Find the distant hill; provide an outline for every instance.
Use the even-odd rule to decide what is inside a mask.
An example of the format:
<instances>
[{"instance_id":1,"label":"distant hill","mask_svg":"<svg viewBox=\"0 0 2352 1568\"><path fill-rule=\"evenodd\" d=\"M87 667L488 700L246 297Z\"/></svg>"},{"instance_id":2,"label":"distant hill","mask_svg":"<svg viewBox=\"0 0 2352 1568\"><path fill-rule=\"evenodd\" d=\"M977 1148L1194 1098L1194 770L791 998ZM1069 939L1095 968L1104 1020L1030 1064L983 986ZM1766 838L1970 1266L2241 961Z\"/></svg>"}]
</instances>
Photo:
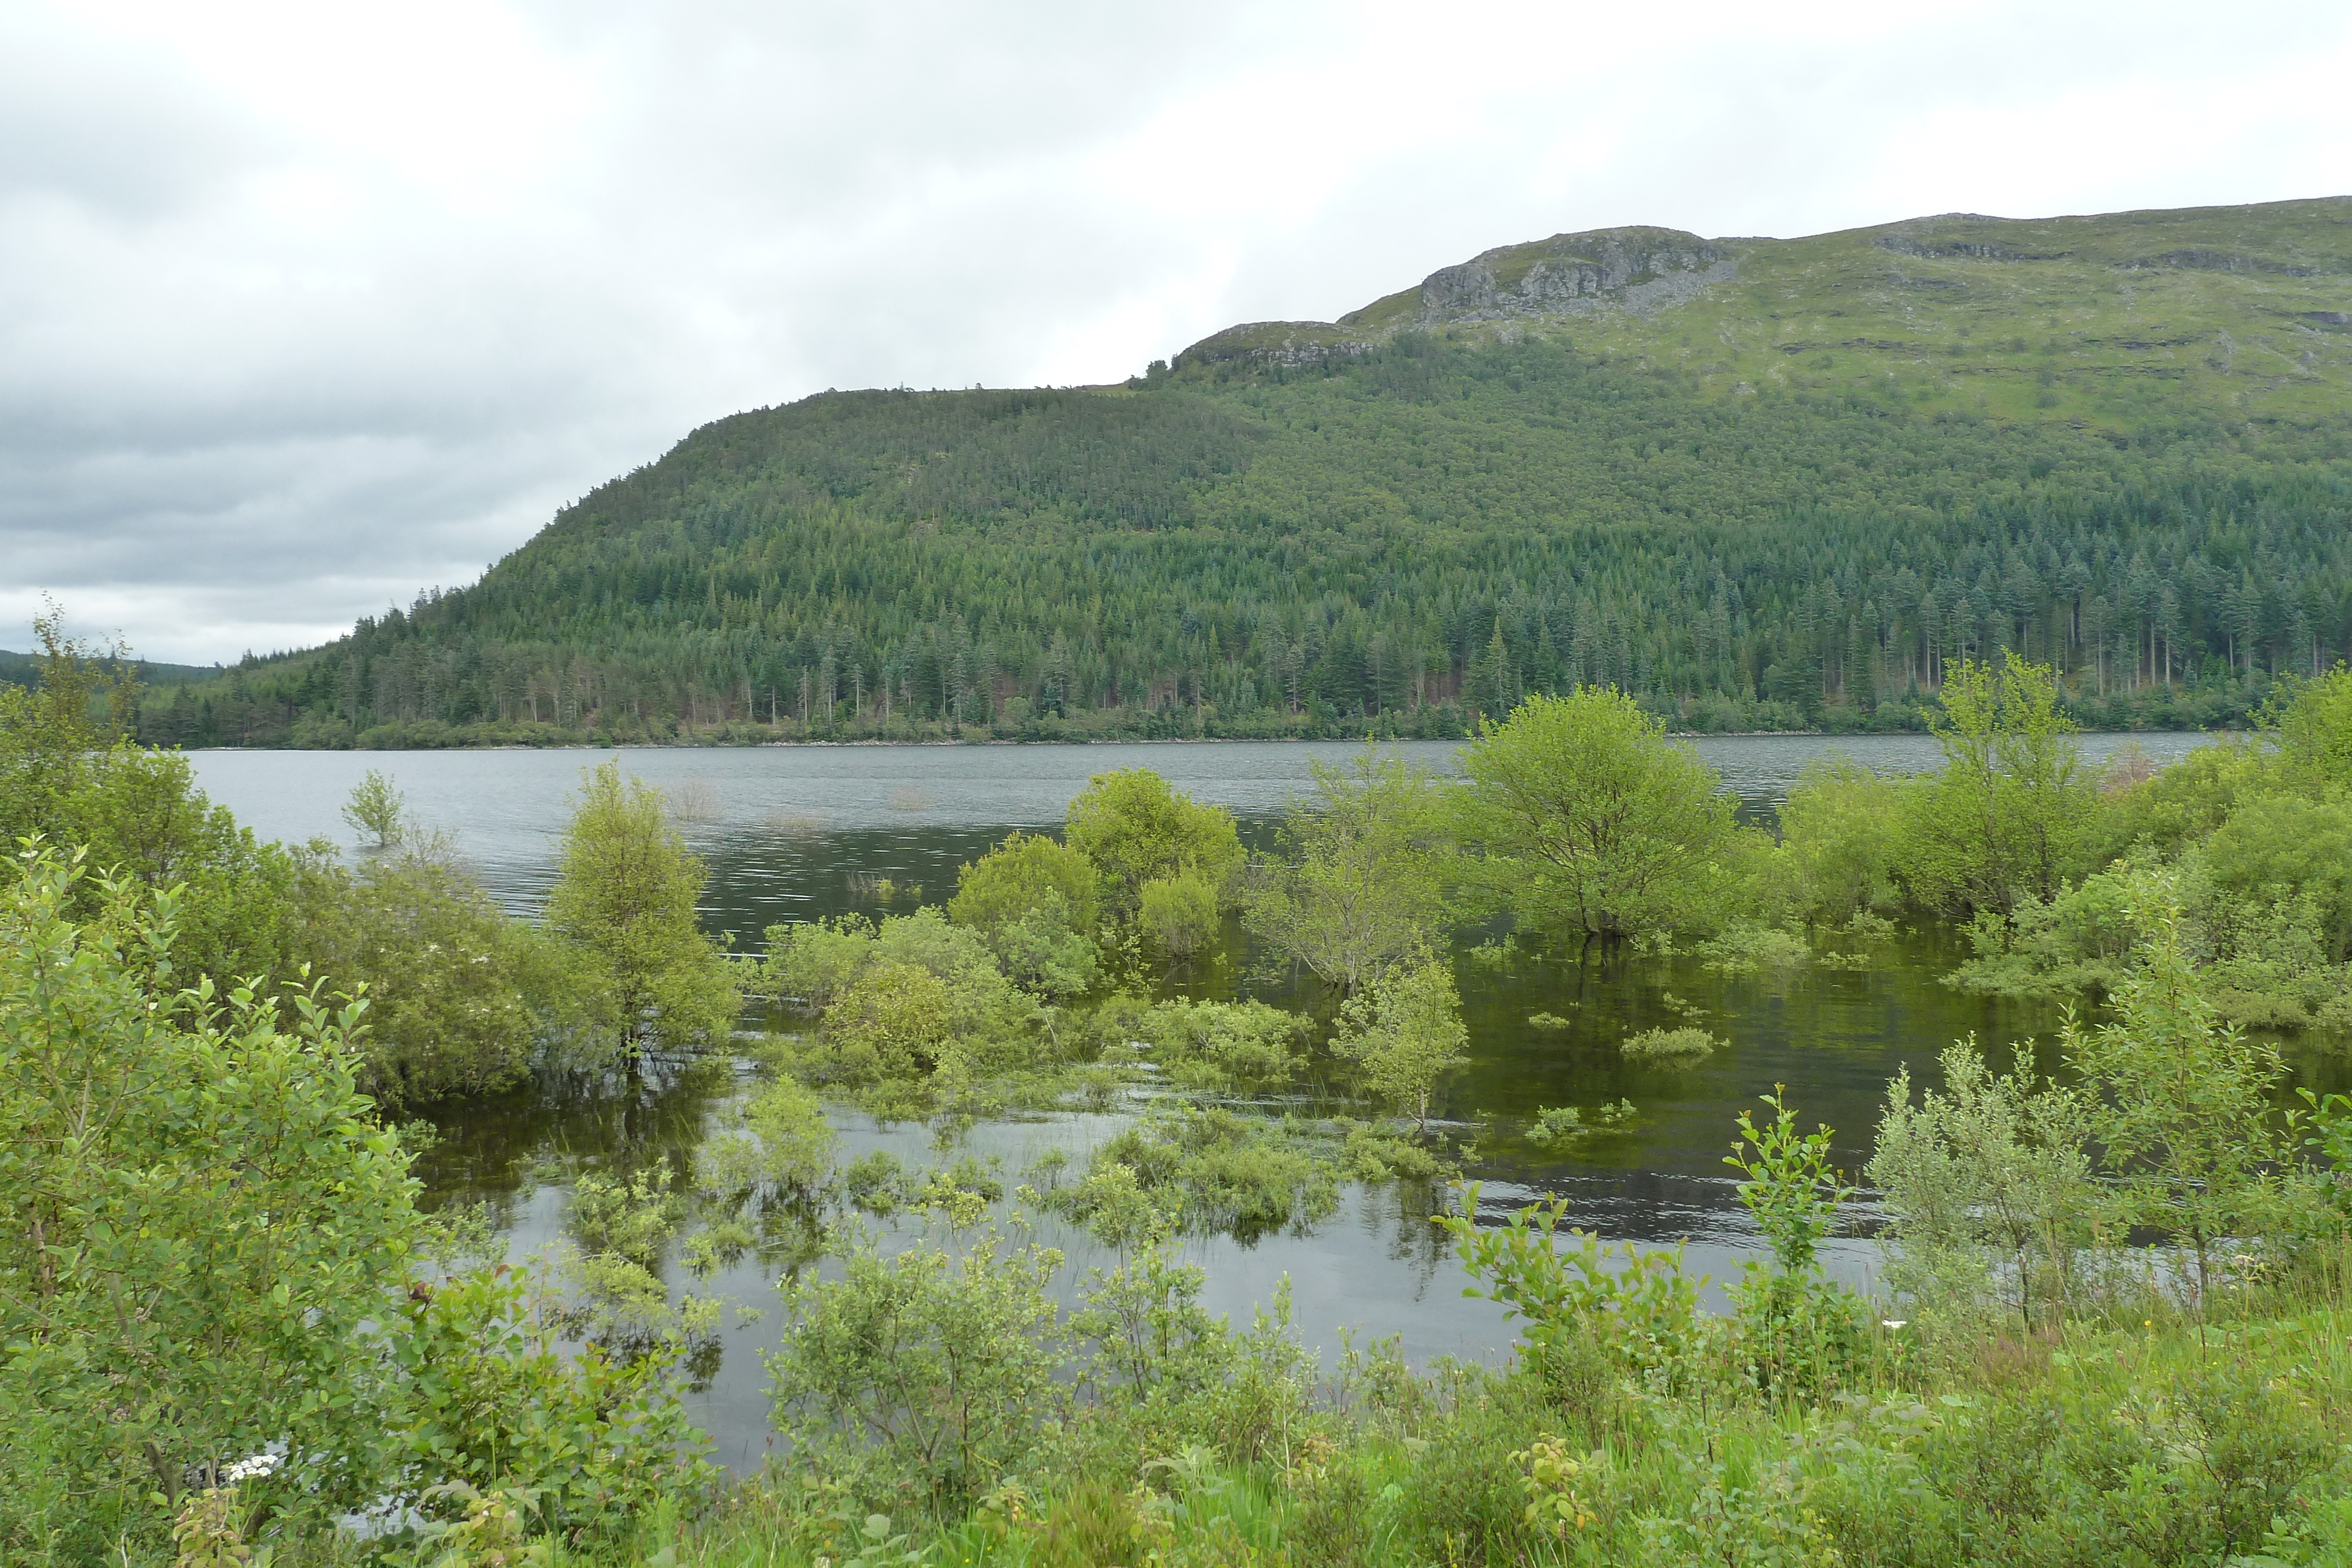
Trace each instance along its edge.
<instances>
[{"instance_id":1,"label":"distant hill","mask_svg":"<svg viewBox=\"0 0 2352 1568\"><path fill-rule=\"evenodd\" d=\"M131 664L138 680L147 686L172 686L215 681L223 676L221 666L190 666L134 660ZM0 650L0 684L30 686L37 684L38 662L34 655Z\"/></svg>"},{"instance_id":2,"label":"distant hill","mask_svg":"<svg viewBox=\"0 0 2352 1568\"><path fill-rule=\"evenodd\" d=\"M830 393L713 422L654 463L595 490L469 588L428 595L322 649L246 664L208 684L150 695L150 737L194 743L429 745L553 739L1453 734L1532 690L1613 682L1682 727L1913 727L1949 660L2014 647L2063 666L2079 714L2099 724L2195 725L2242 716L2278 675L2326 666L2352 643L2352 198L2024 221L1954 214L1798 240L1714 239L1651 227L1581 233L1489 251L1329 323L1255 323L1221 331L1119 386L1066 390Z\"/></svg>"}]
</instances>

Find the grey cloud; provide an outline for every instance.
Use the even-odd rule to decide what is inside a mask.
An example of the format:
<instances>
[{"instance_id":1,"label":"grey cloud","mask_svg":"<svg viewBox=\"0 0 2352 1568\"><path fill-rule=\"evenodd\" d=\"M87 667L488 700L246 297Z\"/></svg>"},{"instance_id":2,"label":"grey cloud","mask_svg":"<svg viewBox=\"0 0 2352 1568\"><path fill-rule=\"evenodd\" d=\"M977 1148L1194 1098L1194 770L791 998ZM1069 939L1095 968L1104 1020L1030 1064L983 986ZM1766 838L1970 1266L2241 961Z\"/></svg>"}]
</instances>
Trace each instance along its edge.
<instances>
[{"instance_id":1,"label":"grey cloud","mask_svg":"<svg viewBox=\"0 0 2352 1568\"><path fill-rule=\"evenodd\" d=\"M326 637L428 585L465 581L597 482L655 456L698 423L833 386L1108 380L1235 319L1335 315L1494 244L1611 222L1658 222L1715 233L1810 232L2046 190L2047 172L1971 164L1964 192L1881 168L1881 140L1944 109L2008 115L2080 85L2283 68L2341 39L2344 19L2315 4L2254 29L2189 7L1971 8L1937 20L1755 37L1705 11L1670 28L1538 6L1474 26L1335 6L907 4L845 6L526 1L512 16L559 92L503 142L421 173L401 142L311 136L268 102L241 101L165 47L30 10L0 23L0 647L46 586L91 628L121 627L149 654L203 661ZM2082 171L2070 204L2293 195L2310 155L2250 162L2236 193L2218 193L2158 161ZM501 108L472 77L391 94L415 142ZM2339 102L2216 131L2220 147L2265 147L2352 117ZM1360 58L1386 26L1400 53ZM1517 33L1549 27L1562 42L1519 46Z\"/></svg>"}]
</instances>

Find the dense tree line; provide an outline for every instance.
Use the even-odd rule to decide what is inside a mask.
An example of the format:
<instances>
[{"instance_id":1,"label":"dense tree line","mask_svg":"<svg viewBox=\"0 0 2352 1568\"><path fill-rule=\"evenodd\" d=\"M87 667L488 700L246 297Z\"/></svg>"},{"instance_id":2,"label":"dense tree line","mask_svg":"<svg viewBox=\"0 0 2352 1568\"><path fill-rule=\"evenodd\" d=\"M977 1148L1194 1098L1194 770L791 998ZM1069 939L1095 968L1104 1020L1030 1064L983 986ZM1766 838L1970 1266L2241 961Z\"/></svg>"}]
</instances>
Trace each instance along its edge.
<instances>
[{"instance_id":1,"label":"dense tree line","mask_svg":"<svg viewBox=\"0 0 2352 1568\"><path fill-rule=\"evenodd\" d=\"M1950 664L2013 650L2059 669L2070 709L2097 724L2194 724L2242 716L2281 674L2318 672L2352 647L2352 500L2344 431L2226 425L2195 413L2132 433L1919 413L1898 396L1766 393L1705 402L1672 373L1612 368L1550 342L1465 345L1411 336L1378 351L1300 368L1199 367L1119 390L829 394L710 424L656 463L593 492L473 587L428 593L318 652L246 664L210 685L151 695L141 733L162 744L448 744L491 738L908 735L973 730L1022 736L1451 733L1530 694L1614 684L1679 727L1916 727Z\"/></svg>"}]
</instances>

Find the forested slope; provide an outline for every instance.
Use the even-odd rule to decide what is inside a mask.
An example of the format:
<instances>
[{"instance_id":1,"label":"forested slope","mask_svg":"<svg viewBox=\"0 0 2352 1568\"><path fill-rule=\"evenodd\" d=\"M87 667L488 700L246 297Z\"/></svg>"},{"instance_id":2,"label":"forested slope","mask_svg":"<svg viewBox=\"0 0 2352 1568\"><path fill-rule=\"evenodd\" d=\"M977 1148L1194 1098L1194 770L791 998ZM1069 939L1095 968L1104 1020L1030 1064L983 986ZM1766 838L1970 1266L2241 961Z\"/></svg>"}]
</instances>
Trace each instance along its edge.
<instances>
[{"instance_id":1,"label":"forested slope","mask_svg":"<svg viewBox=\"0 0 2352 1568\"><path fill-rule=\"evenodd\" d=\"M2104 724L2202 724L2243 714L2279 675L2324 668L2352 644L2352 199L2029 222L1950 217L1793 241L1711 240L1655 229L1571 235L1489 253L1335 322L1233 328L1118 387L1014 392L831 393L718 421L573 506L471 588L427 595L334 644L149 698L145 735L164 743L428 744L563 737L1451 734L1528 691L1615 683L1686 727L1910 727L1949 660L2014 647L2059 665L2081 716Z\"/></svg>"}]
</instances>

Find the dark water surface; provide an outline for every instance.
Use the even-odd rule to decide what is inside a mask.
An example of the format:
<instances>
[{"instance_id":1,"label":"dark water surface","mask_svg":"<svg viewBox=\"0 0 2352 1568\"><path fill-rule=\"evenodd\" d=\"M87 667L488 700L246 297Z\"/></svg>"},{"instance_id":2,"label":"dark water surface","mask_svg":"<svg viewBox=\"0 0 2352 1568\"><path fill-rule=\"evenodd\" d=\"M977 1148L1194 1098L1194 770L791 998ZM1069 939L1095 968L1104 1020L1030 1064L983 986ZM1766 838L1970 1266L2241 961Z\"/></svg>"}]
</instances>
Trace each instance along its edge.
<instances>
[{"instance_id":1,"label":"dark water surface","mask_svg":"<svg viewBox=\"0 0 2352 1568\"><path fill-rule=\"evenodd\" d=\"M1807 1117L1836 1127L1841 1163L1859 1169L1890 1077L1904 1064L1927 1075L1948 1041L1973 1032L1988 1047L2053 1033L2055 1009L1963 997L1937 979L1959 956L1916 936L1876 947L1858 969L1811 967L1771 978L1723 977L1688 956L1580 966L1526 960L1500 968L1466 959L1459 967L1474 1062L1450 1084L1442 1114L1460 1131L1483 1124L1477 1165L1490 1209L1548 1194L1570 1197L1575 1222L1612 1237L1688 1245L1687 1262L1723 1282L1757 1244L1723 1163L1736 1113L1780 1083ZM665 788L692 813L686 832L712 866L705 922L754 943L767 924L878 906L854 878L891 878L899 912L952 893L955 869L1014 828L1053 828L1090 774L1148 765L1198 799L1228 806L1261 842L1316 758L1342 762L1358 749L1343 743L630 749L623 769ZM555 845L590 752L517 750L433 753L206 752L191 755L202 788L265 837L349 839L339 808L367 768L388 773L423 821L447 829L494 893L519 914L534 910L551 880ZM1334 1350L1341 1328L1401 1338L1410 1357L1494 1355L1511 1342L1497 1311L1459 1294L1464 1280L1415 1195L1350 1189L1337 1215L1307 1235L1192 1240L1185 1249L1208 1270L1208 1304L1244 1321L1286 1275L1306 1342ZM445 1141L424 1164L436 1200L493 1202L520 1254L560 1237L570 1174L692 1147L740 1071L714 1062L649 1070L643 1081L562 1090L541 1086L437 1113ZM769 1432L760 1348L775 1342L775 1280L750 1263L696 1289L768 1311L756 1322L727 1320L719 1370L693 1400L728 1463L756 1465ZM1696 743L1751 814L1769 816L1807 760L1836 749L1889 774L1935 767L1940 757L1927 737L1740 737ZM1122 1118L1064 1113L978 1127L969 1150L1003 1158L1008 1186L1051 1147L1082 1159ZM1523 1135L1538 1106L1594 1106L1624 1099L1640 1108L1631 1125L1559 1156ZM1688 1021L1729 1040L1728 1048L1687 1069L1630 1065L1615 1048L1628 1033ZM845 1156L886 1146L914 1166L934 1159L923 1127L878 1128L860 1113L839 1114ZM2161 764L2200 742L2195 735L2085 736L2094 762L2132 739ZM1045 1217L1036 1233L1070 1254L1073 1276L1108 1260L1087 1237ZM1875 1252L1859 1234L1827 1248L1832 1268L1857 1285L1870 1282ZM1245 988L1240 957L1184 988L1206 995ZM1397 748L1438 770L1453 769L1454 746L1416 742ZM1565 1030L1531 1028L1536 1012L1567 1019Z\"/></svg>"}]
</instances>

